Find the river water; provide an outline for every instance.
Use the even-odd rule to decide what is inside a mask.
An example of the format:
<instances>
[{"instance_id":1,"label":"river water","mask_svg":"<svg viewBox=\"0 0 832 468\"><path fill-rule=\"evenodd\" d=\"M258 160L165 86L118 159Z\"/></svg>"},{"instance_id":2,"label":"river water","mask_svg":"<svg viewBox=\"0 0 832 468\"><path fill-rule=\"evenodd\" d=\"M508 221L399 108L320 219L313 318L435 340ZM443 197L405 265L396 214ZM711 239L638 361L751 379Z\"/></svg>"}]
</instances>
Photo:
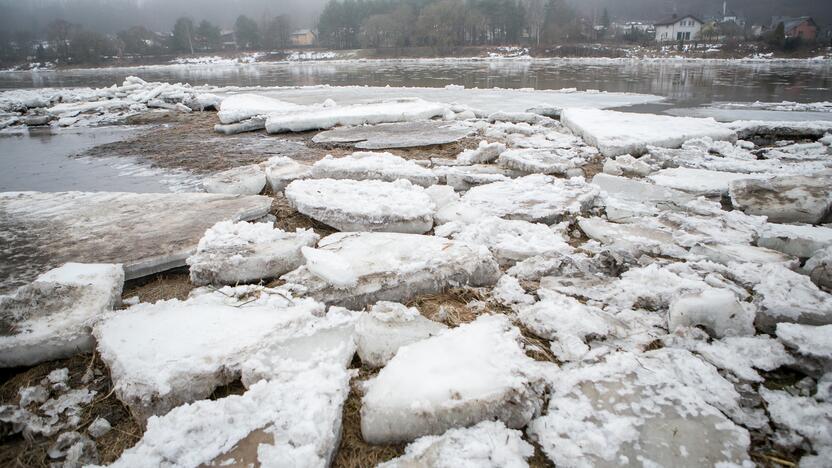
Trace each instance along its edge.
<instances>
[{"instance_id":1,"label":"river water","mask_svg":"<svg viewBox=\"0 0 832 468\"><path fill-rule=\"evenodd\" d=\"M105 87L121 82L128 76L135 75L149 81L177 82L223 86L272 86L343 85L441 87L451 84L483 88L579 89L653 94L668 98L663 104L640 106L633 111L720 117L707 105L718 102L790 101L811 102L832 101L832 62L726 62L583 60L507 61L393 61L274 63L210 66L170 66L0 73L0 89L59 87ZM36 131L32 133L0 136L0 191L19 190L120 190L146 192L165 191L181 185L181 176L146 171L130 162L118 163L117 155L110 161L83 161L69 157L92 146L125 137L130 132L102 129L76 131ZM832 113L792 113L796 119L832 119ZM723 120L761 118L756 114L728 116ZM771 119L781 119L782 115L770 114ZM167 178L167 183L160 185L161 178Z\"/></svg>"},{"instance_id":2,"label":"river water","mask_svg":"<svg viewBox=\"0 0 832 468\"><path fill-rule=\"evenodd\" d=\"M0 89L43 87L103 87L122 82L126 76L135 75L149 81L180 82L226 86L298 86L328 84L335 86L351 85L441 87L452 84L483 88L596 89L604 91L645 93L664 96L679 106L698 105L723 101L783 101L810 102L832 100L832 61L770 62L706 61L564 60L538 61L396 61L266 63L246 65L198 66L169 66L28 72L0 73Z\"/></svg>"}]
</instances>

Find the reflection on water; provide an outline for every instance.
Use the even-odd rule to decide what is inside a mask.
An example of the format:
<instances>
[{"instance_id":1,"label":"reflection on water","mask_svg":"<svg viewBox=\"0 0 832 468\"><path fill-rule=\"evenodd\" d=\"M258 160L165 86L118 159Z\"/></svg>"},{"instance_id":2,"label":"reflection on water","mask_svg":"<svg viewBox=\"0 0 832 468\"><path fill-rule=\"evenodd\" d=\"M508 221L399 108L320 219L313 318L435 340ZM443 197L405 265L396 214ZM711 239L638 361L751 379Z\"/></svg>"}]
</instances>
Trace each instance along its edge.
<instances>
[{"instance_id":1,"label":"reflection on water","mask_svg":"<svg viewBox=\"0 0 832 468\"><path fill-rule=\"evenodd\" d=\"M127 158L122 158L115 154L113 158L79 159L72 156L94 146L121 140L136 133L136 128L107 127L69 130L53 130L48 127L32 128L29 132L0 134L0 192L13 191L74 191L169 192L173 190L189 190L196 183L185 174L156 170Z\"/></svg>"},{"instance_id":2,"label":"reflection on water","mask_svg":"<svg viewBox=\"0 0 832 468\"><path fill-rule=\"evenodd\" d=\"M493 87L551 89L571 88L658 94L687 105L721 101L789 101L806 102L829 100L832 88L832 63L746 63L726 62L718 63L658 61L564 61L419 62L373 62L268 64L186 67L151 67L140 69L111 69L0 73L0 88L106 86L121 82L126 76L135 75L150 81L182 82L226 86L300 86L326 84L333 85L405 86L440 87L452 84L484 88Z\"/></svg>"}]
</instances>

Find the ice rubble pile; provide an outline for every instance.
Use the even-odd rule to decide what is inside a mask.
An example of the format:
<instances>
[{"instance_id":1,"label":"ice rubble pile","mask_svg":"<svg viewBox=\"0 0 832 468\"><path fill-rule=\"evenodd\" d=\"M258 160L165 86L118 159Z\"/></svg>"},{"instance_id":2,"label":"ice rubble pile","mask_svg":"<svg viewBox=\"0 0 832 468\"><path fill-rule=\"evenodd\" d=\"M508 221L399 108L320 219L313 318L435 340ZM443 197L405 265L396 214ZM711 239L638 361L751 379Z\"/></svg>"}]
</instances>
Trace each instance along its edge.
<instances>
[{"instance_id":1,"label":"ice rubble pile","mask_svg":"<svg viewBox=\"0 0 832 468\"><path fill-rule=\"evenodd\" d=\"M97 308L90 326L102 360L109 366L116 394L146 426L143 438L115 464L169 463L187 466L287 462L303 466L328 466L339 446L344 405L352 389L360 404L362 438L371 444L408 443L402 455L381 466L526 466L535 442L547 459L560 466L752 466L751 454L763 449L802 457L806 466L821 466L832 453L832 288L831 137L790 124L791 141L767 142L771 126L567 108L560 122L531 113L497 113L454 122L483 136L481 144L456 156L415 162L390 153L364 152L326 158L308 167L285 157L230 172L205 183L232 193L260 192L267 183L300 213L340 231L322 238L310 231L285 232L268 223L221 223L209 228L189 262L193 283L218 286L279 278L277 285L196 288L187 299L137 304L113 313L110 305ZM236 94L221 104L221 125L255 124L276 132L370 123L361 130L376 136L388 104L302 106ZM20 395L20 404L0 411L21 430L38 425L32 410L45 398L37 388ZM444 303L431 315L419 300L437 298L454 287L477 294L464 308L470 317L453 316ZM409 101L405 121L446 115L427 101ZM766 385L786 368L803 380L774 391ZM237 381L245 388L240 395L209 399L218 387ZM366 379L350 367L358 363L379 372Z\"/></svg>"},{"instance_id":2,"label":"ice rubble pile","mask_svg":"<svg viewBox=\"0 0 832 468\"><path fill-rule=\"evenodd\" d=\"M58 88L42 90L13 90L0 93L0 112L6 115L0 123L0 128L18 124L31 126L54 124L62 127L99 125L123 122L130 116L157 109L179 112L199 111L219 108L222 99L214 93L222 91L222 88L175 83L147 82L135 76L126 77L122 85L96 89L86 88Z\"/></svg>"}]
</instances>

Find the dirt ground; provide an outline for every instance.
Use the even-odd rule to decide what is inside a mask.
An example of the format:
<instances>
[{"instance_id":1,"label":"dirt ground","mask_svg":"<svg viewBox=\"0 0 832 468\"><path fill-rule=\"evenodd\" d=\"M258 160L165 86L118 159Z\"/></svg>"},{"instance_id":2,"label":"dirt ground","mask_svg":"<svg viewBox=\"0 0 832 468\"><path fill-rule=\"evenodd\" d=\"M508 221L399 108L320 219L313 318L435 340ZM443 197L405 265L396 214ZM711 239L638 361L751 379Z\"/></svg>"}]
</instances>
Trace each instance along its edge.
<instances>
[{"instance_id":1,"label":"dirt ground","mask_svg":"<svg viewBox=\"0 0 832 468\"><path fill-rule=\"evenodd\" d=\"M196 112L184 114L166 111L155 111L129 118L127 123L133 125L153 125L150 129L127 139L94 147L78 155L82 157L134 157L157 168L186 170L198 174L206 174L220 171L243 165L260 163L274 156L286 156L301 162L312 163L321 159L327 155L342 156L355 151L348 145L324 145L313 143L312 139L318 132L290 133L270 136L264 130L233 135L226 135L215 132L212 127L219 122L215 112ZM452 158L465 149L475 148L481 139L470 137L453 143L428 147L385 150L408 159L423 160L435 157Z\"/></svg>"}]
</instances>

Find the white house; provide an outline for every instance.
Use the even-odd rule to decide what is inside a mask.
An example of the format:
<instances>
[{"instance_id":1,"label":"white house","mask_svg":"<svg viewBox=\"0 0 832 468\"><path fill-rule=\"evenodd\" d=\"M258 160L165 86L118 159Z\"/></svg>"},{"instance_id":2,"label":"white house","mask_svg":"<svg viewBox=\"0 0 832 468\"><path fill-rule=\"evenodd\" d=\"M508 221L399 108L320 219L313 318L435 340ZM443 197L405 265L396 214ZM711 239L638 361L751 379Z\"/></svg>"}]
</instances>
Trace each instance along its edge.
<instances>
[{"instance_id":1,"label":"white house","mask_svg":"<svg viewBox=\"0 0 832 468\"><path fill-rule=\"evenodd\" d=\"M688 15L679 17L674 14L671 18L654 24L655 28L656 38L657 42L670 42L687 41L697 39L699 33L704 23L693 15Z\"/></svg>"}]
</instances>

